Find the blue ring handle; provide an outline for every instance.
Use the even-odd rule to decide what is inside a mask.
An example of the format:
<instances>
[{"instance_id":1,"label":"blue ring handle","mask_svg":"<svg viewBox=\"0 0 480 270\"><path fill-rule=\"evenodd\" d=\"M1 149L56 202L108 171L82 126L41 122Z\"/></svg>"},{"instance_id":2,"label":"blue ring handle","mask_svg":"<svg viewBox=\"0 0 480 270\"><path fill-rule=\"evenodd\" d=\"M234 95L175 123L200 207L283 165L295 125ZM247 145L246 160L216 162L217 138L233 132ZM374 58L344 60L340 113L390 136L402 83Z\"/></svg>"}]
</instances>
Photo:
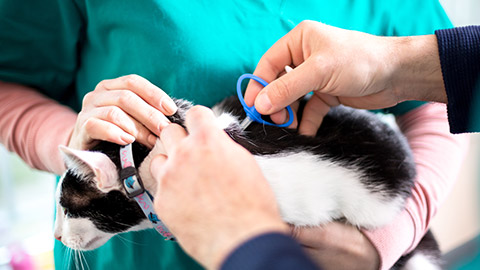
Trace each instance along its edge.
<instances>
[{"instance_id":1,"label":"blue ring handle","mask_svg":"<svg viewBox=\"0 0 480 270\"><path fill-rule=\"evenodd\" d=\"M237 94L240 101L248 117L253 120L262 124L273 126L282 127L287 127L291 125L293 121L294 117L293 111L290 106L286 106L289 115L289 119L286 123L282 124L276 124L263 120L260 113L258 113L254 106L250 107L246 105L242 94L241 87L242 81L247 78L252 79L256 81L265 87L269 84L261 78L252 74L244 74L239 77L237 84Z\"/></svg>"}]
</instances>

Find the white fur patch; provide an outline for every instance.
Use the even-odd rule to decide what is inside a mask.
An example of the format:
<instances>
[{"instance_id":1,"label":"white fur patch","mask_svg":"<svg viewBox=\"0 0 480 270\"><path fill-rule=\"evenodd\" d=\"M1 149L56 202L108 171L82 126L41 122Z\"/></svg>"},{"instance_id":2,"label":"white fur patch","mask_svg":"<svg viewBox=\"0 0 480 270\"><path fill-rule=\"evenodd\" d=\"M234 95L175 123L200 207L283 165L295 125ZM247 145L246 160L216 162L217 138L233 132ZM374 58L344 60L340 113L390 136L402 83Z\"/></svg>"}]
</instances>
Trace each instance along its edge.
<instances>
[{"instance_id":1,"label":"white fur patch","mask_svg":"<svg viewBox=\"0 0 480 270\"><path fill-rule=\"evenodd\" d=\"M216 117L219 117L220 115L226 113L219 107L221 106L216 105L211 108L213 112Z\"/></svg>"},{"instance_id":2,"label":"white fur patch","mask_svg":"<svg viewBox=\"0 0 480 270\"><path fill-rule=\"evenodd\" d=\"M234 124L238 124L238 119L234 116L228 113L224 113L220 115L218 115L216 120L217 122L217 126L221 129L226 129L230 126Z\"/></svg>"},{"instance_id":3,"label":"white fur patch","mask_svg":"<svg viewBox=\"0 0 480 270\"><path fill-rule=\"evenodd\" d=\"M441 270L441 268L432 262L432 261L429 257L424 255L425 254L416 253L415 255L408 260L406 264L402 269L403 270Z\"/></svg>"},{"instance_id":4,"label":"white fur patch","mask_svg":"<svg viewBox=\"0 0 480 270\"><path fill-rule=\"evenodd\" d=\"M345 217L351 224L368 228L373 228L386 224L392 220L402 207L404 200L400 198L387 200L380 194L371 192L360 183L360 173L350 169L346 169L337 164L323 160L318 157L306 152L264 156L254 156L275 193L281 213L285 221L298 226L314 226L326 223L335 219Z\"/></svg>"}]
</instances>

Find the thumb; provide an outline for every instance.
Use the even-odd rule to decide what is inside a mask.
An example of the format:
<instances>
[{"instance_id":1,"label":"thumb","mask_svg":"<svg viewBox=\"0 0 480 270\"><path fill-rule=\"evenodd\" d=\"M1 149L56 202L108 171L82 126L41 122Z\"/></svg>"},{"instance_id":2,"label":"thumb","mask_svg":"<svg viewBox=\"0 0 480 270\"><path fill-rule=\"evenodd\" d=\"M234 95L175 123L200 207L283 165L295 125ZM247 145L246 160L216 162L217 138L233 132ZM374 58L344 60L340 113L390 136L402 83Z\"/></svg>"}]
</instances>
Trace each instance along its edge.
<instances>
[{"instance_id":1,"label":"thumb","mask_svg":"<svg viewBox=\"0 0 480 270\"><path fill-rule=\"evenodd\" d=\"M220 130L217 124L217 120L212 110L204 106L196 105L187 111L186 116L185 124L189 133L189 134L202 133L209 133L216 130Z\"/></svg>"},{"instance_id":2,"label":"thumb","mask_svg":"<svg viewBox=\"0 0 480 270\"><path fill-rule=\"evenodd\" d=\"M319 89L320 81L318 74L321 73L316 70L312 60L309 58L290 72L273 81L262 90L255 99L255 107L260 114L269 115L278 111L284 108L313 90Z\"/></svg>"}]
</instances>

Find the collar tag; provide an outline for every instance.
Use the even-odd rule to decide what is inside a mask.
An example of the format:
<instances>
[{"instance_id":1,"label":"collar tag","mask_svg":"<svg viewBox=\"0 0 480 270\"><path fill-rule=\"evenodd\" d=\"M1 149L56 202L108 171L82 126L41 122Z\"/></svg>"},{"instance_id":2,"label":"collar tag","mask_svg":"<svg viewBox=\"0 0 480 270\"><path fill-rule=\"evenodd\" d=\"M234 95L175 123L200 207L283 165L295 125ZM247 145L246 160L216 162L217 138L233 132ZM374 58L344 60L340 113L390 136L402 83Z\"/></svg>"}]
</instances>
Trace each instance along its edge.
<instances>
[{"instance_id":1,"label":"collar tag","mask_svg":"<svg viewBox=\"0 0 480 270\"><path fill-rule=\"evenodd\" d=\"M153 202L147 191L145 189L135 167L132 150L132 145L128 143L128 145L120 147L120 155L121 163L120 178L123 182L124 187L128 197L135 199L147 218L152 224L153 227L167 240L176 241L172 233L168 229L163 222L159 219L154 210Z\"/></svg>"},{"instance_id":2,"label":"collar tag","mask_svg":"<svg viewBox=\"0 0 480 270\"><path fill-rule=\"evenodd\" d=\"M143 184L143 183L140 178L141 177L137 177L137 170L133 167L129 166L131 167L123 168L122 168L120 172L120 179L123 181L124 185L123 185L126 192L129 198L133 198L139 195L145 191Z\"/></svg>"}]
</instances>

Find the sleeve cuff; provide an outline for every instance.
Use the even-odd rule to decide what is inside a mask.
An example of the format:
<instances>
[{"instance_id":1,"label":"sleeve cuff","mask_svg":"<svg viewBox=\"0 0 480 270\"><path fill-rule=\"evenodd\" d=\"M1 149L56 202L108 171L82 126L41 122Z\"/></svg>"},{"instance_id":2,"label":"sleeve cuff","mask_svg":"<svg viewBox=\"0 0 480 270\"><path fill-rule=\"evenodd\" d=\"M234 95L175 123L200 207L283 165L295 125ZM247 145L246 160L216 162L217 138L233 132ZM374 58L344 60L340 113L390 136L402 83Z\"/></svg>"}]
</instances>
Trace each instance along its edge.
<instances>
[{"instance_id":1,"label":"sleeve cuff","mask_svg":"<svg viewBox=\"0 0 480 270\"><path fill-rule=\"evenodd\" d=\"M380 269L390 269L405 252L410 250L413 244L412 238L413 240L417 237L404 237L407 235L411 235L415 236L416 233L415 224L411 215L406 209L392 222L386 226L372 230L361 230L364 234L376 248L380 258Z\"/></svg>"},{"instance_id":2,"label":"sleeve cuff","mask_svg":"<svg viewBox=\"0 0 480 270\"><path fill-rule=\"evenodd\" d=\"M269 233L265 234L262 234L247 241L234 250L224 261L221 268L222 270L259 269L318 269L316 265L305 255L298 243L291 238L281 233Z\"/></svg>"},{"instance_id":3,"label":"sleeve cuff","mask_svg":"<svg viewBox=\"0 0 480 270\"><path fill-rule=\"evenodd\" d=\"M472 111L472 102L475 90L480 84L480 66L478 62L480 59L480 26L470 26L457 28L440 30L435 31L438 47L443 78L448 101L447 105L448 113L448 118L450 125L450 131L453 133L459 133L476 131L470 128L470 119Z\"/></svg>"}]
</instances>

